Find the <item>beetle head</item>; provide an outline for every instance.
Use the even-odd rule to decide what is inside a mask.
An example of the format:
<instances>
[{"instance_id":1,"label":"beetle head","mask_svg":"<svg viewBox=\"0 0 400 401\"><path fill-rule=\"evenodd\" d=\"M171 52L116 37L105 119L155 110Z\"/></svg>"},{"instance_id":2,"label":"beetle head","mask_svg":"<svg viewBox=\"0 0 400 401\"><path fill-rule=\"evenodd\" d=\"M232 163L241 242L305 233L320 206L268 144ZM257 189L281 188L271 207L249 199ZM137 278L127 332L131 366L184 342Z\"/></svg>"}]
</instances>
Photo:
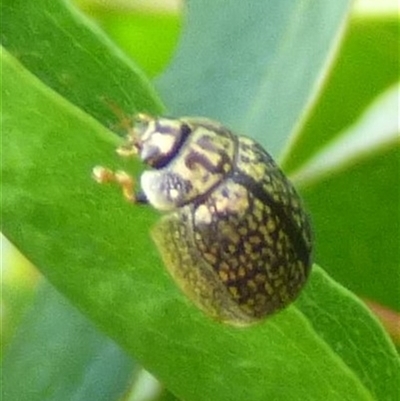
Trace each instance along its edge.
<instances>
[{"instance_id":1,"label":"beetle head","mask_svg":"<svg viewBox=\"0 0 400 401\"><path fill-rule=\"evenodd\" d=\"M185 123L179 120L161 117L157 118L142 114L135 117L135 123L131 131L128 135L128 140L119 150L119 154L139 154L143 162L157 169L164 167L176 156L183 144L191 132L191 128Z\"/></svg>"}]
</instances>

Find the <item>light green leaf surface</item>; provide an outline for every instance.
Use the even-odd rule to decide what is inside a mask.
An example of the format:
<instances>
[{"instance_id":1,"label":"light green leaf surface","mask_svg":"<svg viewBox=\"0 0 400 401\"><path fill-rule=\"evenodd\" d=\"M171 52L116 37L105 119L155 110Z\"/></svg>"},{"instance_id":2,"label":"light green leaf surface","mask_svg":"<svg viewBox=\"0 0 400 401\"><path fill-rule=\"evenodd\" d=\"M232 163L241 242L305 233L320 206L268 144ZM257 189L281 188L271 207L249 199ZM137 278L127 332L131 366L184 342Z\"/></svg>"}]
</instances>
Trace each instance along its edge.
<instances>
[{"instance_id":1,"label":"light green leaf surface","mask_svg":"<svg viewBox=\"0 0 400 401\"><path fill-rule=\"evenodd\" d=\"M2 396L5 401L86 401L90 400L103 401L117 400L128 390L133 375L134 363L114 342L101 333L63 297L50 286L46 285L41 288L34 304L27 314L3 360L2 367Z\"/></svg>"},{"instance_id":2,"label":"light green leaf surface","mask_svg":"<svg viewBox=\"0 0 400 401\"><path fill-rule=\"evenodd\" d=\"M272 155L277 156L291 133L297 128L306 108L318 94L322 79L328 70L327 65L338 42L351 1L345 0L332 1L326 0L313 1L291 0L248 2L238 2L234 0L212 2L204 0L187 1L187 17L181 42L171 66L155 84L170 111L176 115L202 115L221 121L240 133L253 137L263 144Z\"/></svg>"},{"instance_id":3,"label":"light green leaf surface","mask_svg":"<svg viewBox=\"0 0 400 401\"><path fill-rule=\"evenodd\" d=\"M113 151L115 137L96 122L46 87L3 50L3 109L2 229L7 236L18 245L55 285L182 399L194 401L252 399L362 400L383 399L377 381L393 378L386 383L385 400L396 399L399 363L394 350L380 328L360 304L315 267L308 287L297 304L261 324L242 330L217 323L206 317L182 295L165 271L148 235L148 229L157 216L150 208L133 207L123 202L119 193L96 185L90 178L91 167L100 162L113 167L117 161ZM330 332L334 321L338 330L348 326L347 319L351 319L351 329L339 344ZM369 351L369 358L357 360L350 344ZM310 312L317 305L318 313Z\"/></svg>"}]
</instances>

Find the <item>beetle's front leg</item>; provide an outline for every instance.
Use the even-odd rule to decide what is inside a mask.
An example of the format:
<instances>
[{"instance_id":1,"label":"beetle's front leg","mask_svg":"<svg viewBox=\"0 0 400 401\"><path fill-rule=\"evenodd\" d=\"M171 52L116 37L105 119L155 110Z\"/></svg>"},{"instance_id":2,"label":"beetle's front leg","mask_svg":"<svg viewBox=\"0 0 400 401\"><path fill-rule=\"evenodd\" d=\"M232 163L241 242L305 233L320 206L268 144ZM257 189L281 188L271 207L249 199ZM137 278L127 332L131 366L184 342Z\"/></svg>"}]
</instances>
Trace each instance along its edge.
<instances>
[{"instance_id":1,"label":"beetle's front leg","mask_svg":"<svg viewBox=\"0 0 400 401\"><path fill-rule=\"evenodd\" d=\"M129 174L124 171L118 171L114 172L107 168L100 166L96 166L92 172L93 178L100 184L114 182L118 184L122 189L123 194L126 199L132 203L149 203L144 193L139 191L140 192L134 192L134 180Z\"/></svg>"}]
</instances>

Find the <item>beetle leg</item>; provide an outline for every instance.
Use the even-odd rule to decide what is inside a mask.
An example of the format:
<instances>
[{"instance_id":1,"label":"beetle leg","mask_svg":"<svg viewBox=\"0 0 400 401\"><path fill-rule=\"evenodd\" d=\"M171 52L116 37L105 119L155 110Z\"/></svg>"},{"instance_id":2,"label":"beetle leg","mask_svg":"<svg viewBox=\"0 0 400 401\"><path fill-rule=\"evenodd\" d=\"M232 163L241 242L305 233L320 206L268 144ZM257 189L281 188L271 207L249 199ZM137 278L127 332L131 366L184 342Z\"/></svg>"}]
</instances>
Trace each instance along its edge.
<instances>
[{"instance_id":1,"label":"beetle leg","mask_svg":"<svg viewBox=\"0 0 400 401\"><path fill-rule=\"evenodd\" d=\"M124 197L129 201L133 203L145 203L145 196L139 192L136 196L134 189L134 180L130 175L123 171L118 171L114 172L107 168L100 166L96 166L93 170L92 174L94 179L99 183L103 184L104 183L114 182L121 186Z\"/></svg>"},{"instance_id":2,"label":"beetle leg","mask_svg":"<svg viewBox=\"0 0 400 401\"><path fill-rule=\"evenodd\" d=\"M133 203L137 202L136 196L134 190L134 181L132 177L130 175L123 171L117 171L115 174L115 181L121 186L124 197L129 201Z\"/></svg>"}]
</instances>

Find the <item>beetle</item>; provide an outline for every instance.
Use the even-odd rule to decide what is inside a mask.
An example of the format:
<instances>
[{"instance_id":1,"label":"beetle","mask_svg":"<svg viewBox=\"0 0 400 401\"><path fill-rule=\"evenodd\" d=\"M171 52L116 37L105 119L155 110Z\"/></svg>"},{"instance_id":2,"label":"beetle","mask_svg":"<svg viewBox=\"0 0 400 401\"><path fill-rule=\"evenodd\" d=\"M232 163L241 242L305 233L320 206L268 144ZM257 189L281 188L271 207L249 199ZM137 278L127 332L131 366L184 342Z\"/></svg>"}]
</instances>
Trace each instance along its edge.
<instances>
[{"instance_id":1,"label":"beetle","mask_svg":"<svg viewBox=\"0 0 400 401\"><path fill-rule=\"evenodd\" d=\"M123 171L114 172L98 165L93 171L94 178L101 183L114 181L121 185L126 198L135 203L146 203L165 213L152 230L152 236L168 271L183 291L198 307L217 320L235 325L245 325L253 323L282 309L295 300L306 282L311 266L312 238L309 219L298 194L293 186L270 156L258 143L247 137L237 135L218 122L204 118L187 117L176 119L139 114L128 134L126 143L117 150L121 156L137 156L152 169L143 171L140 180L141 190L135 190L133 178Z\"/></svg>"}]
</instances>

